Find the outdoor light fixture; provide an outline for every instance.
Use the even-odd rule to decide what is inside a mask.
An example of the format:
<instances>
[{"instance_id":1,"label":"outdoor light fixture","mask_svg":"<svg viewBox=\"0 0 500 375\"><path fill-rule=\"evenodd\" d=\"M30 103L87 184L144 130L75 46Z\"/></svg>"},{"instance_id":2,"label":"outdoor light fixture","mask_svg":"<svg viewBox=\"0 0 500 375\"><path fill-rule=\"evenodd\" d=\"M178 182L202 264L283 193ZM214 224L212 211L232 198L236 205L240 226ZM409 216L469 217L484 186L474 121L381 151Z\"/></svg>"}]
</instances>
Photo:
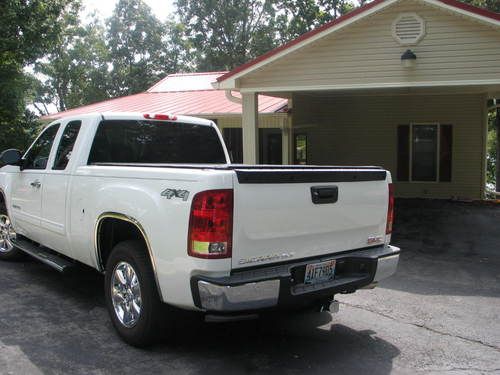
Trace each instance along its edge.
<instances>
[{"instance_id":1,"label":"outdoor light fixture","mask_svg":"<svg viewBox=\"0 0 500 375\"><path fill-rule=\"evenodd\" d=\"M415 67L416 65L417 56L409 49L405 51L401 57L401 62L404 68L406 68L410 69Z\"/></svg>"}]
</instances>

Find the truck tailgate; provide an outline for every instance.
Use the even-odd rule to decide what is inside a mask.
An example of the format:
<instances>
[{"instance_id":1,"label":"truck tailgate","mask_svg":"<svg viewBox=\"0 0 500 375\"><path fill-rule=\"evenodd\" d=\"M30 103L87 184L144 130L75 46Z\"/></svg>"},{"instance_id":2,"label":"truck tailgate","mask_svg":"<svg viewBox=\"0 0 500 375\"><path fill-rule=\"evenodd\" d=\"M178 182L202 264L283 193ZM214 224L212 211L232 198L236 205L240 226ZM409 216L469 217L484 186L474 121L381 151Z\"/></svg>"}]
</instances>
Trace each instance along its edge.
<instances>
[{"instance_id":1,"label":"truck tailgate","mask_svg":"<svg viewBox=\"0 0 500 375\"><path fill-rule=\"evenodd\" d=\"M388 203L388 183L390 179L389 173L384 170L376 168L320 169L242 169L235 169L234 184L234 217L232 265L233 269L255 266L293 260L361 248L384 243Z\"/></svg>"}]
</instances>

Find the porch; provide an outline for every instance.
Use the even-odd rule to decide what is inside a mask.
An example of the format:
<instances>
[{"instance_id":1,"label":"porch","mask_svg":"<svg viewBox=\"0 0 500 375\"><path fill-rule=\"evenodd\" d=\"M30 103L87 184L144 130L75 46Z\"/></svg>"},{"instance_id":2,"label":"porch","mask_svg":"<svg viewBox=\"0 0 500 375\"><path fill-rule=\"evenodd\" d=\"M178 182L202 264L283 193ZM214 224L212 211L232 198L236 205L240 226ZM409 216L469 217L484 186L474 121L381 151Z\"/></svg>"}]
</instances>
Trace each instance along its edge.
<instances>
[{"instance_id":1,"label":"porch","mask_svg":"<svg viewBox=\"0 0 500 375\"><path fill-rule=\"evenodd\" d=\"M339 91L294 91L278 94L289 99L289 110L280 126L266 130L258 128L262 121L254 114L259 101L254 93L243 93L242 149L244 163L279 164L346 165L374 165L381 166L390 171L399 197L411 198L418 197L469 200L482 199L485 193L486 171L487 102L490 95L485 87L455 87L457 88ZM284 157L278 159L269 157L270 134L275 146L277 138L281 142L279 150ZM265 95L278 95L266 91Z\"/></svg>"}]
</instances>

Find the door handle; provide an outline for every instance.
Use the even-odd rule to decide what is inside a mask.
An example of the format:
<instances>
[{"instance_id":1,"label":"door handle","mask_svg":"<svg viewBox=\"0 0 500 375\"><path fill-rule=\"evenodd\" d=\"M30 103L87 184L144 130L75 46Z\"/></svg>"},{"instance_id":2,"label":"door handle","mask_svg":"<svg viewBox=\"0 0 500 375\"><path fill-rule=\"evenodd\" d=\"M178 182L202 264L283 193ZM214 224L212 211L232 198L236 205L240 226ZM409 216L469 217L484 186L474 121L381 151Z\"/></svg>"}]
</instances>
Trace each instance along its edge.
<instances>
[{"instance_id":1,"label":"door handle","mask_svg":"<svg viewBox=\"0 0 500 375\"><path fill-rule=\"evenodd\" d=\"M311 191L312 201L315 204L322 204L333 203L337 202L338 198L338 186L333 185L331 186L319 186L311 187Z\"/></svg>"},{"instance_id":2,"label":"door handle","mask_svg":"<svg viewBox=\"0 0 500 375\"><path fill-rule=\"evenodd\" d=\"M39 180L36 180L30 183L30 184L32 187L39 188L41 187L41 184Z\"/></svg>"}]
</instances>

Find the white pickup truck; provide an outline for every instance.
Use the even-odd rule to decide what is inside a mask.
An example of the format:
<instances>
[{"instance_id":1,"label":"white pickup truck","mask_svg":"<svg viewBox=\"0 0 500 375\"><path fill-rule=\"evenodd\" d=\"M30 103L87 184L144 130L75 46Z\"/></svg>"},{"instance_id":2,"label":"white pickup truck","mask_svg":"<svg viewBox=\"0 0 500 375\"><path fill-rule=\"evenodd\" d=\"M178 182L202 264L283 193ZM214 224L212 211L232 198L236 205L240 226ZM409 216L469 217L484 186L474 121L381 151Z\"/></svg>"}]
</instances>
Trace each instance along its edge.
<instances>
[{"instance_id":1,"label":"white pickup truck","mask_svg":"<svg viewBox=\"0 0 500 375\"><path fill-rule=\"evenodd\" d=\"M200 311L208 321L222 321L249 318L269 310L336 307L333 295L373 286L396 271L400 250L390 245L394 203L390 172L377 167L335 167L240 165L232 164L220 133L214 123L203 119L159 114L103 113L61 119L47 125L25 154L13 149L4 151L0 156L3 166L0 170L0 260L13 260L26 253L62 272L78 263L83 263L105 274L105 293L107 305L114 326L125 341L136 346L148 345L155 338L159 324L175 324L172 311L180 309Z\"/></svg>"}]
</instances>

